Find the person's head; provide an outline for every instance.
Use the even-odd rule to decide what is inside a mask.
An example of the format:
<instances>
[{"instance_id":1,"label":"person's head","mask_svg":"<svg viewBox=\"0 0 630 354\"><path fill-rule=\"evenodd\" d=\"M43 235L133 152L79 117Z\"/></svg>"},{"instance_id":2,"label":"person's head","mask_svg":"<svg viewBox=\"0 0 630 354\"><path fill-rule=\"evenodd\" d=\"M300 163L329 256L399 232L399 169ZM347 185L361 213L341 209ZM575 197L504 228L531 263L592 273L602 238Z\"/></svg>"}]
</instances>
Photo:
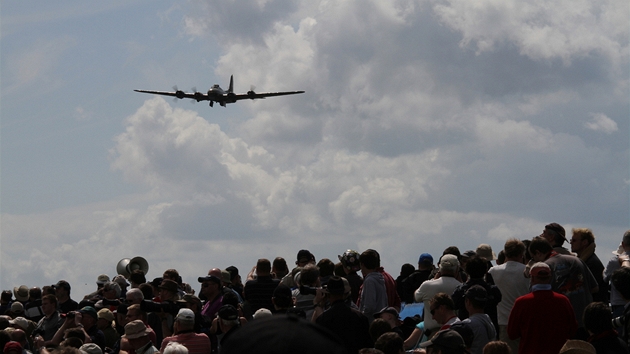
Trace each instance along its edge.
<instances>
[{"instance_id":1,"label":"person's head","mask_svg":"<svg viewBox=\"0 0 630 354\"><path fill-rule=\"evenodd\" d=\"M10 342L6 343L3 349L3 354L22 354L23 349L22 345L19 342L15 341L8 341Z\"/></svg>"},{"instance_id":2,"label":"person's head","mask_svg":"<svg viewBox=\"0 0 630 354\"><path fill-rule=\"evenodd\" d=\"M184 304L185 308L187 308L191 310L195 313L199 313L200 312L202 308L201 301L198 297L192 294L185 294L181 300L179 301Z\"/></svg>"},{"instance_id":3,"label":"person's head","mask_svg":"<svg viewBox=\"0 0 630 354\"><path fill-rule=\"evenodd\" d=\"M551 223L546 225L541 235L540 236L546 239L553 247L557 247L561 246L566 240L565 234L565 230L562 226L557 223Z\"/></svg>"},{"instance_id":4,"label":"person's head","mask_svg":"<svg viewBox=\"0 0 630 354\"><path fill-rule=\"evenodd\" d=\"M506 342L500 341L490 341L484 346L483 350L483 354L512 354L511 348L510 347Z\"/></svg>"},{"instance_id":5,"label":"person's head","mask_svg":"<svg viewBox=\"0 0 630 354\"><path fill-rule=\"evenodd\" d=\"M290 288L283 284L279 284L273 291L272 299L275 309L286 309L293 306L293 297Z\"/></svg>"},{"instance_id":6,"label":"person's head","mask_svg":"<svg viewBox=\"0 0 630 354\"><path fill-rule=\"evenodd\" d=\"M439 270L442 275L446 275L453 276L457 274L459 267L459 262L457 256L450 254L446 254L441 257L439 264Z\"/></svg>"},{"instance_id":7,"label":"person's head","mask_svg":"<svg viewBox=\"0 0 630 354\"><path fill-rule=\"evenodd\" d=\"M420 348L427 348L427 353L439 354L463 354L467 352L464 340L460 334L454 330L446 329L437 332L431 339L420 344Z\"/></svg>"},{"instance_id":8,"label":"person's head","mask_svg":"<svg viewBox=\"0 0 630 354\"><path fill-rule=\"evenodd\" d=\"M10 291L12 290L3 290L0 297L0 303L4 305L10 303L13 299L13 293Z\"/></svg>"},{"instance_id":9,"label":"person's head","mask_svg":"<svg viewBox=\"0 0 630 354\"><path fill-rule=\"evenodd\" d=\"M360 263L359 261L360 255L356 250L347 249L342 255L338 255L338 258L342 265L345 273L349 274L360 270Z\"/></svg>"},{"instance_id":10,"label":"person's head","mask_svg":"<svg viewBox=\"0 0 630 354\"><path fill-rule=\"evenodd\" d=\"M307 265L308 264L315 264L315 258L313 254L309 251L304 249L299 251L297 255L297 259L295 263L297 267L303 267Z\"/></svg>"},{"instance_id":11,"label":"person's head","mask_svg":"<svg viewBox=\"0 0 630 354\"><path fill-rule=\"evenodd\" d=\"M611 320L612 316L612 311L608 305L602 302L591 302L585 309L583 315L583 319L584 327L592 334L599 334L606 331L614 329L613 328Z\"/></svg>"},{"instance_id":12,"label":"person's head","mask_svg":"<svg viewBox=\"0 0 630 354\"><path fill-rule=\"evenodd\" d=\"M273 262L272 265L272 273L274 273L276 277L276 278L280 279L287 275L289 271L287 263L285 259L281 257L276 257Z\"/></svg>"},{"instance_id":13,"label":"person's head","mask_svg":"<svg viewBox=\"0 0 630 354\"><path fill-rule=\"evenodd\" d=\"M391 328L394 328L399 326L400 325L399 314L397 310L393 307L388 307L384 308L380 311L374 314L374 318L381 318L388 322Z\"/></svg>"},{"instance_id":14,"label":"person's head","mask_svg":"<svg viewBox=\"0 0 630 354\"><path fill-rule=\"evenodd\" d=\"M424 270L433 268L433 263L434 261L432 256L428 253L423 253L419 256L418 265L418 269Z\"/></svg>"},{"instance_id":15,"label":"person's head","mask_svg":"<svg viewBox=\"0 0 630 354\"><path fill-rule=\"evenodd\" d=\"M121 293L121 288L119 284L115 282L111 281L109 282L104 283L103 288L103 297L110 300L117 299L120 297Z\"/></svg>"},{"instance_id":16,"label":"person's head","mask_svg":"<svg viewBox=\"0 0 630 354\"><path fill-rule=\"evenodd\" d=\"M57 309L57 300L56 296L51 294L47 294L42 297L42 312L43 312L45 316L49 316L53 314Z\"/></svg>"},{"instance_id":17,"label":"person's head","mask_svg":"<svg viewBox=\"0 0 630 354\"><path fill-rule=\"evenodd\" d=\"M497 256L496 262L498 266L506 262L506 258L504 250L501 250Z\"/></svg>"},{"instance_id":18,"label":"person's head","mask_svg":"<svg viewBox=\"0 0 630 354\"><path fill-rule=\"evenodd\" d=\"M621 245L624 249L626 252L630 251L630 230L627 230L624 234L622 238L622 242Z\"/></svg>"},{"instance_id":19,"label":"person's head","mask_svg":"<svg viewBox=\"0 0 630 354\"><path fill-rule=\"evenodd\" d=\"M534 237L531 242L529 246L529 251L531 256L534 261L538 262L542 262L546 260L549 256L553 250L553 248L546 238L538 236L540 237Z\"/></svg>"},{"instance_id":20,"label":"person's head","mask_svg":"<svg viewBox=\"0 0 630 354\"><path fill-rule=\"evenodd\" d=\"M623 267L614 271L612 275L611 281L615 288L621 295L625 300L630 300L630 268L626 267Z\"/></svg>"},{"instance_id":21,"label":"person's head","mask_svg":"<svg viewBox=\"0 0 630 354\"><path fill-rule=\"evenodd\" d=\"M446 255L447 254L455 255L458 259L458 261L460 260L462 255L458 247L456 246L448 246L443 252L442 256Z\"/></svg>"},{"instance_id":22,"label":"person's head","mask_svg":"<svg viewBox=\"0 0 630 354\"><path fill-rule=\"evenodd\" d=\"M320 272L316 265L312 264L309 264L304 267L300 273L300 284L303 286L309 286L311 287L318 286Z\"/></svg>"},{"instance_id":23,"label":"person's head","mask_svg":"<svg viewBox=\"0 0 630 354\"><path fill-rule=\"evenodd\" d=\"M322 258L317 264L317 268L319 269L320 276L323 277L332 276L334 272L334 264L330 259L326 258Z\"/></svg>"},{"instance_id":24,"label":"person's head","mask_svg":"<svg viewBox=\"0 0 630 354\"><path fill-rule=\"evenodd\" d=\"M139 288L133 288L129 290L126 293L125 297L127 304L131 305L135 304L139 304L144 300L144 296L142 292Z\"/></svg>"},{"instance_id":25,"label":"person's head","mask_svg":"<svg viewBox=\"0 0 630 354\"><path fill-rule=\"evenodd\" d=\"M222 279L213 275L208 275L203 277L199 277L198 280L201 284L201 292L207 299L211 300L215 298L221 291L222 287Z\"/></svg>"},{"instance_id":26,"label":"person's head","mask_svg":"<svg viewBox=\"0 0 630 354\"><path fill-rule=\"evenodd\" d=\"M465 294L465 302L466 308L469 313L482 312L488 299L488 295L486 289L479 285L474 285L468 289Z\"/></svg>"},{"instance_id":27,"label":"person's head","mask_svg":"<svg viewBox=\"0 0 630 354\"><path fill-rule=\"evenodd\" d=\"M383 334L389 332L392 328L390 324L385 320L381 318L377 318L370 324L369 331L370 337L371 337L373 341L375 341Z\"/></svg>"},{"instance_id":28,"label":"person's head","mask_svg":"<svg viewBox=\"0 0 630 354\"><path fill-rule=\"evenodd\" d=\"M385 354L399 354L404 353L403 344L403 339L397 333L393 332L388 332L381 335L376 341L374 345L375 348L381 350Z\"/></svg>"},{"instance_id":29,"label":"person's head","mask_svg":"<svg viewBox=\"0 0 630 354\"><path fill-rule=\"evenodd\" d=\"M192 330L195 324L195 315L192 310L185 308L181 308L175 318L176 327L178 332Z\"/></svg>"},{"instance_id":30,"label":"person's head","mask_svg":"<svg viewBox=\"0 0 630 354\"><path fill-rule=\"evenodd\" d=\"M65 339L60 343L60 347L69 347L79 349L84 343L84 341L77 337L69 337Z\"/></svg>"},{"instance_id":31,"label":"person's head","mask_svg":"<svg viewBox=\"0 0 630 354\"><path fill-rule=\"evenodd\" d=\"M178 294L178 287L177 282L170 279L163 279L159 287L159 296L162 301L173 301L177 300Z\"/></svg>"},{"instance_id":32,"label":"person's head","mask_svg":"<svg viewBox=\"0 0 630 354\"><path fill-rule=\"evenodd\" d=\"M97 323L97 328L101 330L111 327L114 320L114 315L108 308L104 308L100 310L99 310L97 314L98 318Z\"/></svg>"},{"instance_id":33,"label":"person's head","mask_svg":"<svg viewBox=\"0 0 630 354\"><path fill-rule=\"evenodd\" d=\"M239 325L239 317L238 310L234 306L230 305L223 305L218 311L217 315L219 319L219 323L223 333L225 333L231 328Z\"/></svg>"},{"instance_id":34,"label":"person's head","mask_svg":"<svg viewBox=\"0 0 630 354\"><path fill-rule=\"evenodd\" d=\"M506 261L522 262L525 252L525 246L523 242L515 238L510 238L505 242L504 246L504 250Z\"/></svg>"},{"instance_id":35,"label":"person's head","mask_svg":"<svg viewBox=\"0 0 630 354\"><path fill-rule=\"evenodd\" d=\"M270 275L271 271L271 263L268 259L262 258L258 259L256 267L256 274L259 276L266 276Z\"/></svg>"},{"instance_id":36,"label":"person's head","mask_svg":"<svg viewBox=\"0 0 630 354\"><path fill-rule=\"evenodd\" d=\"M33 287L29 289L29 301L35 301L41 299L42 295L42 290L38 287Z\"/></svg>"},{"instance_id":37,"label":"person's head","mask_svg":"<svg viewBox=\"0 0 630 354\"><path fill-rule=\"evenodd\" d=\"M130 345L134 350L139 349L145 345L150 341L148 334L150 333L143 321L139 320L133 320L125 325L124 328L125 333L122 337L127 339Z\"/></svg>"},{"instance_id":38,"label":"person's head","mask_svg":"<svg viewBox=\"0 0 630 354\"><path fill-rule=\"evenodd\" d=\"M484 277L487 271L487 262L484 258L477 256L473 256L467 261L465 271L471 278L475 279L479 279Z\"/></svg>"},{"instance_id":39,"label":"person's head","mask_svg":"<svg viewBox=\"0 0 630 354\"><path fill-rule=\"evenodd\" d=\"M173 281L177 283L179 283L180 279L180 276L177 270L175 269L168 269L166 270L165 270L162 277L164 281L165 280L168 279Z\"/></svg>"},{"instance_id":40,"label":"person's head","mask_svg":"<svg viewBox=\"0 0 630 354\"><path fill-rule=\"evenodd\" d=\"M86 330L96 325L96 323L98 320L98 314L94 307L90 306L86 306L82 308L78 311L82 314L82 318L81 322Z\"/></svg>"},{"instance_id":41,"label":"person's head","mask_svg":"<svg viewBox=\"0 0 630 354\"><path fill-rule=\"evenodd\" d=\"M146 322L147 317L146 313L142 310L140 305L136 304L132 305L127 308L127 313L125 317L125 322L128 323L132 321L139 320Z\"/></svg>"},{"instance_id":42,"label":"person's head","mask_svg":"<svg viewBox=\"0 0 630 354\"><path fill-rule=\"evenodd\" d=\"M130 274L129 279L130 283L131 281L131 286L132 288L136 288L141 284L146 283L146 277L144 271L137 269L136 269Z\"/></svg>"},{"instance_id":43,"label":"person's head","mask_svg":"<svg viewBox=\"0 0 630 354\"><path fill-rule=\"evenodd\" d=\"M572 252L580 253L593 243L595 239L591 229L586 228L572 228L572 236L569 242L570 242Z\"/></svg>"},{"instance_id":44,"label":"person's head","mask_svg":"<svg viewBox=\"0 0 630 354\"><path fill-rule=\"evenodd\" d=\"M369 249L360 254L359 259L361 270L364 275L377 270L380 266L380 256L373 250Z\"/></svg>"},{"instance_id":45,"label":"person's head","mask_svg":"<svg viewBox=\"0 0 630 354\"><path fill-rule=\"evenodd\" d=\"M183 345L177 342L169 342L165 348L163 353L161 354L188 354L189 352L187 348Z\"/></svg>"},{"instance_id":46,"label":"person's head","mask_svg":"<svg viewBox=\"0 0 630 354\"><path fill-rule=\"evenodd\" d=\"M496 259L496 256L492 249L492 247L488 244L480 244L475 251L476 255L477 256L482 258L487 261L491 261Z\"/></svg>"},{"instance_id":47,"label":"person's head","mask_svg":"<svg viewBox=\"0 0 630 354\"><path fill-rule=\"evenodd\" d=\"M455 315L454 311L455 307L454 303L452 299L448 294L444 293L437 293L430 301L428 310L431 315L436 322L440 324L445 324L451 317Z\"/></svg>"},{"instance_id":48,"label":"person's head","mask_svg":"<svg viewBox=\"0 0 630 354\"><path fill-rule=\"evenodd\" d=\"M404 279L407 277L415 271L415 268L412 264L406 263L401 266L400 275L401 278L399 279Z\"/></svg>"},{"instance_id":49,"label":"person's head","mask_svg":"<svg viewBox=\"0 0 630 354\"><path fill-rule=\"evenodd\" d=\"M86 338L85 336L85 332L81 328L77 327L73 328L70 328L65 330L63 337L64 340L67 340L71 338L76 338L80 340L82 341L80 342L85 342Z\"/></svg>"},{"instance_id":50,"label":"person's head","mask_svg":"<svg viewBox=\"0 0 630 354\"><path fill-rule=\"evenodd\" d=\"M154 298L153 297L158 293L154 293L155 289L161 284L161 279L155 288L154 288L152 284L150 283L143 283L138 286L138 289L142 292L144 299L145 299L149 300Z\"/></svg>"},{"instance_id":51,"label":"person's head","mask_svg":"<svg viewBox=\"0 0 630 354\"><path fill-rule=\"evenodd\" d=\"M55 290L55 294L59 300L64 299L66 299L70 297L71 288L70 284L66 281L64 280L60 280L54 286Z\"/></svg>"},{"instance_id":52,"label":"person's head","mask_svg":"<svg viewBox=\"0 0 630 354\"><path fill-rule=\"evenodd\" d=\"M102 350L97 344L93 343L85 343L78 348L82 352L80 353L89 354L103 354Z\"/></svg>"},{"instance_id":53,"label":"person's head","mask_svg":"<svg viewBox=\"0 0 630 354\"><path fill-rule=\"evenodd\" d=\"M596 354L596 350L593 345L585 341L581 340L570 340L572 339L566 341L562 348L560 349L559 354Z\"/></svg>"},{"instance_id":54,"label":"person's head","mask_svg":"<svg viewBox=\"0 0 630 354\"><path fill-rule=\"evenodd\" d=\"M540 284L550 284L552 279L552 273L550 267L546 263L542 262L536 262L530 269L530 281L531 285Z\"/></svg>"}]
</instances>

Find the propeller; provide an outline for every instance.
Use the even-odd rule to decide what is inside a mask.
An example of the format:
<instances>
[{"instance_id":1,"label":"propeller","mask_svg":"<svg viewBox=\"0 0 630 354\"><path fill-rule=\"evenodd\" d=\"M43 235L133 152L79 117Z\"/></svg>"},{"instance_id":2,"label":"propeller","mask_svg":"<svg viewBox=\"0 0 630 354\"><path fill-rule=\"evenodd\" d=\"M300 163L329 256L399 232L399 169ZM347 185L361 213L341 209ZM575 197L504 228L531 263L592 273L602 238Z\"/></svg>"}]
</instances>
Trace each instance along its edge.
<instances>
[{"instance_id":1,"label":"propeller","mask_svg":"<svg viewBox=\"0 0 630 354\"><path fill-rule=\"evenodd\" d=\"M175 85L172 87L175 92L175 95L174 102L177 102L178 99L182 99L183 98L185 93L182 91L178 89L177 85Z\"/></svg>"},{"instance_id":2,"label":"propeller","mask_svg":"<svg viewBox=\"0 0 630 354\"><path fill-rule=\"evenodd\" d=\"M256 86L252 85L251 84L250 89L247 93L248 97L249 95L251 100L252 99L253 101L254 97L253 97L255 94L255 87Z\"/></svg>"}]
</instances>

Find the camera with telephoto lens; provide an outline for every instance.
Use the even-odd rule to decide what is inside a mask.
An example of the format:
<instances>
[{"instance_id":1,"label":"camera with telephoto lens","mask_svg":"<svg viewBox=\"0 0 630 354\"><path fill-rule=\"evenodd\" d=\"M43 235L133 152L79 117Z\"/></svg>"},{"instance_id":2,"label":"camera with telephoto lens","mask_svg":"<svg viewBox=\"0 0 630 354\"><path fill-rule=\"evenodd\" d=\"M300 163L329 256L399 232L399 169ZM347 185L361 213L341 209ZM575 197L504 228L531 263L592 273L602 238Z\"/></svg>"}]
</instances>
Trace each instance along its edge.
<instances>
[{"instance_id":1,"label":"camera with telephoto lens","mask_svg":"<svg viewBox=\"0 0 630 354\"><path fill-rule=\"evenodd\" d=\"M625 323L625 319L624 316L620 316L616 318L615 317L612 321L612 324L613 328L619 327L623 327Z\"/></svg>"},{"instance_id":2,"label":"camera with telephoto lens","mask_svg":"<svg viewBox=\"0 0 630 354\"><path fill-rule=\"evenodd\" d=\"M317 287L300 286L299 291L300 289L300 294L305 295L316 295L318 289L322 289Z\"/></svg>"},{"instance_id":3,"label":"camera with telephoto lens","mask_svg":"<svg viewBox=\"0 0 630 354\"><path fill-rule=\"evenodd\" d=\"M156 302L148 300L143 300L140 304L141 310L145 312L163 312L168 313L174 316L176 316L181 306L176 302L164 301L166 302Z\"/></svg>"}]
</instances>

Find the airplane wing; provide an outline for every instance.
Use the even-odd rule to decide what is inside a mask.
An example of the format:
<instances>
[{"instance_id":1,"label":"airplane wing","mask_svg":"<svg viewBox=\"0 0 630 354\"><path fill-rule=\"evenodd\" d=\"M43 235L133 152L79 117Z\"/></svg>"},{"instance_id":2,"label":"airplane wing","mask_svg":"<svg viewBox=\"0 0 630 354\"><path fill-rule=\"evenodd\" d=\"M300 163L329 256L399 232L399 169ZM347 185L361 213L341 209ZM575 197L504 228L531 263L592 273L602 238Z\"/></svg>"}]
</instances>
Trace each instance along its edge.
<instances>
[{"instance_id":1,"label":"airplane wing","mask_svg":"<svg viewBox=\"0 0 630 354\"><path fill-rule=\"evenodd\" d=\"M271 97L289 95L300 94L306 91L297 91L275 92L270 92L256 93L252 91L244 94L236 94L227 96L232 100L235 101L246 99L263 99L267 97Z\"/></svg>"},{"instance_id":2,"label":"airplane wing","mask_svg":"<svg viewBox=\"0 0 630 354\"><path fill-rule=\"evenodd\" d=\"M154 94L175 97L181 99L185 98L194 99L198 101L208 100L207 95L199 92L193 93L186 93L182 91L169 92L167 91L161 91L139 90L133 90L136 92Z\"/></svg>"}]
</instances>

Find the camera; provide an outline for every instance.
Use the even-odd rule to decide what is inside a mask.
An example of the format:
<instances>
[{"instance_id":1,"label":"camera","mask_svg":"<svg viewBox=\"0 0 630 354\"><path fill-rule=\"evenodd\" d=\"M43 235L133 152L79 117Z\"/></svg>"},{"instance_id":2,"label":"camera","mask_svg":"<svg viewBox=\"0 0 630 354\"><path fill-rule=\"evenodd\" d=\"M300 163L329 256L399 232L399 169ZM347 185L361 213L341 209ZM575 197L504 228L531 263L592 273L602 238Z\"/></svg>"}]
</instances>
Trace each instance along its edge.
<instances>
[{"instance_id":1,"label":"camera","mask_svg":"<svg viewBox=\"0 0 630 354\"><path fill-rule=\"evenodd\" d=\"M612 322L612 326L615 327L623 327L625 323L625 321L624 316L620 316L618 317L613 319Z\"/></svg>"},{"instance_id":2,"label":"camera","mask_svg":"<svg viewBox=\"0 0 630 354\"><path fill-rule=\"evenodd\" d=\"M140 304L141 310L145 312L163 312L168 313L174 316L176 316L178 312L181 307L178 302L168 302L170 301L162 302L156 302L148 300L144 300Z\"/></svg>"}]
</instances>

